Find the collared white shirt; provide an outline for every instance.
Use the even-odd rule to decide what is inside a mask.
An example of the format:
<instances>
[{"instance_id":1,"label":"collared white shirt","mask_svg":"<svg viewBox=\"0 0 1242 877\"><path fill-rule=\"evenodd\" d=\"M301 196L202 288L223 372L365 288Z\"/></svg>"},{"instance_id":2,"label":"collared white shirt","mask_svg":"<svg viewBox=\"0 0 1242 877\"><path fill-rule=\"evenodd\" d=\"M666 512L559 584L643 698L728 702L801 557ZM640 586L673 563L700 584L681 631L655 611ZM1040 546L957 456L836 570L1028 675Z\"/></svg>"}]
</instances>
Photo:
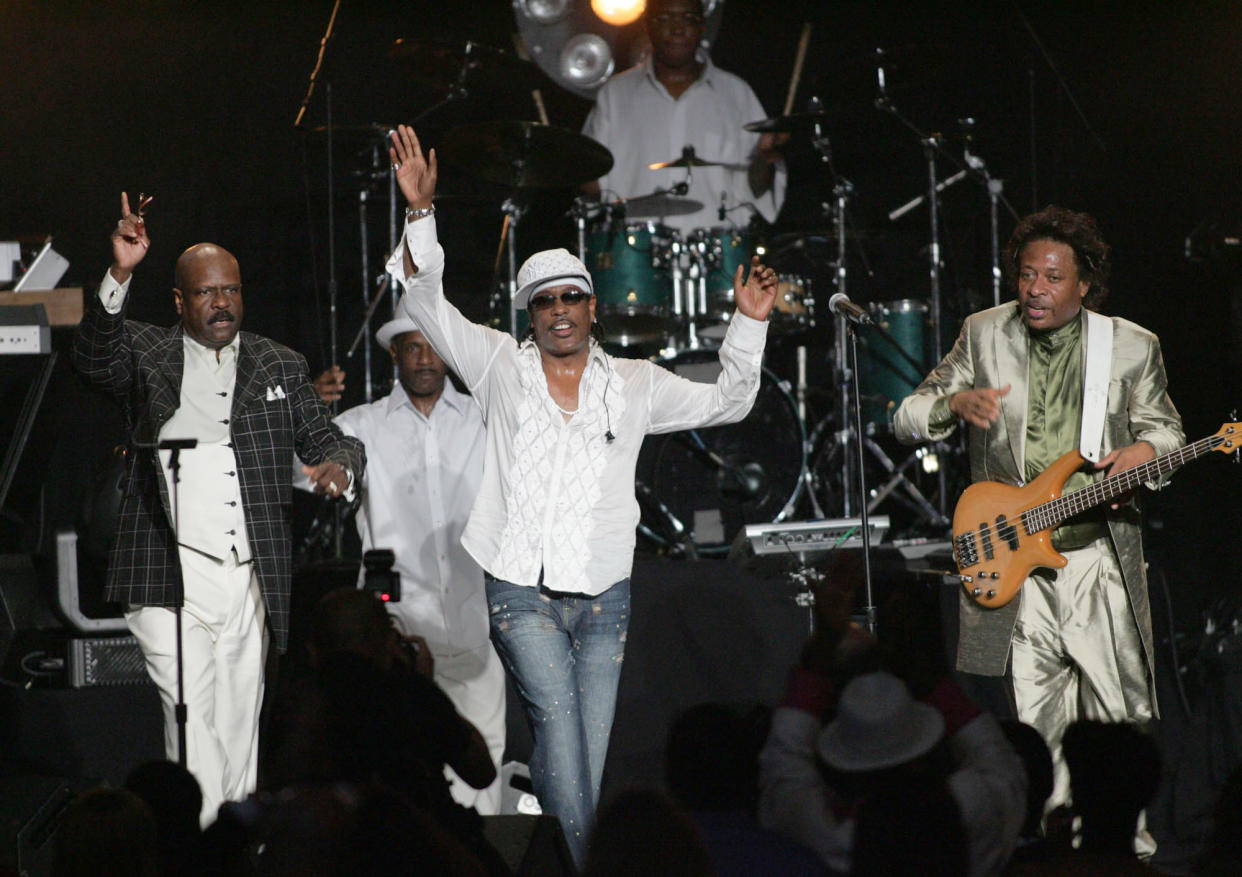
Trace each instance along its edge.
<instances>
[{"instance_id":1,"label":"collared white shirt","mask_svg":"<svg viewBox=\"0 0 1242 877\"><path fill-rule=\"evenodd\" d=\"M408 246L419 273L407 278L403 263L404 246L396 249L387 269L406 290L400 306L465 383L483 410L487 433L483 480L462 538L466 550L492 575L519 585L535 586L542 571L545 586L554 591L598 595L630 574L640 512L634 487L636 461L645 435L734 422L748 414L759 387L767 324L736 314L731 321L720 351L721 375L715 384L694 383L648 361L612 358L594 345L579 386L577 413L566 423L548 391L538 348L531 342L520 345L509 335L468 321L443 295L444 254L436 239L435 220L430 217L406 224L402 243Z\"/></svg>"},{"instance_id":2,"label":"collared white shirt","mask_svg":"<svg viewBox=\"0 0 1242 877\"><path fill-rule=\"evenodd\" d=\"M595 105L584 124L583 133L603 144L613 153L614 165L600 181L604 199L643 196L686 179L686 168L650 170L647 165L681 158L684 146L693 146L697 158L735 166L693 167L687 197L702 202L703 208L687 215L664 217L643 213L640 207L629 209L628 219L652 219L683 231L698 228L745 224L751 212L744 209L730 212L723 221L718 217L723 193L727 207L749 201L768 222L774 220L783 201L786 179L784 162L778 162L772 187L763 195L755 198L750 189L747 169L761 136L744 130L743 124L767 118L767 114L747 82L707 61L699 78L676 100L657 79L649 60L611 78L597 92Z\"/></svg>"},{"instance_id":3,"label":"collared white shirt","mask_svg":"<svg viewBox=\"0 0 1242 877\"><path fill-rule=\"evenodd\" d=\"M362 502L356 520L364 551L373 548L391 548L395 555L395 570L401 575L402 599L387 606L404 633L423 635L430 643L456 650L476 649L488 642L488 622L482 570L460 543L482 477L485 437L482 415L475 402L447 382L428 418L416 409L399 383L387 397L347 410L334 419L344 432L360 439L366 447L367 465L363 480Z\"/></svg>"}]
</instances>

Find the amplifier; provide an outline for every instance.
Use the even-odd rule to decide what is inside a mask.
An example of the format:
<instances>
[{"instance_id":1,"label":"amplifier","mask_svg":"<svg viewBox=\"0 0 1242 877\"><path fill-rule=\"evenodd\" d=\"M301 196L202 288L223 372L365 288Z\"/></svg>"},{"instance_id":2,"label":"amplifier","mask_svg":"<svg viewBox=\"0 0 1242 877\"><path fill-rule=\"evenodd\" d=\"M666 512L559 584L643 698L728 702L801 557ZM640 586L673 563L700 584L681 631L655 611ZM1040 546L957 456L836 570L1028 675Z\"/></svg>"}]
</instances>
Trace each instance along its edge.
<instances>
[{"instance_id":1,"label":"amplifier","mask_svg":"<svg viewBox=\"0 0 1242 877\"><path fill-rule=\"evenodd\" d=\"M137 640L132 636L75 638L68 640L67 653L67 680L73 688L100 686L132 685L149 684L150 680L145 668L145 661Z\"/></svg>"}]
</instances>

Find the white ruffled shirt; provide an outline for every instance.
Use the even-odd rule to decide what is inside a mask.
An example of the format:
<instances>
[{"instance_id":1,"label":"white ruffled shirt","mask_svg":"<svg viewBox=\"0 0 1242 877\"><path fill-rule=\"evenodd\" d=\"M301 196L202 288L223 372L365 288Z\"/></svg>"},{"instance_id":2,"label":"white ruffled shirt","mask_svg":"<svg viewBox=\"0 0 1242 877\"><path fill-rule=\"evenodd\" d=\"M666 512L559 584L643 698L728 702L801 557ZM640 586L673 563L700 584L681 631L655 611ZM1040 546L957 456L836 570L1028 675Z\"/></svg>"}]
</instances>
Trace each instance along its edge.
<instances>
[{"instance_id":1,"label":"white ruffled shirt","mask_svg":"<svg viewBox=\"0 0 1242 877\"><path fill-rule=\"evenodd\" d=\"M715 384L694 383L648 361L612 358L594 343L580 383L578 411L566 422L549 393L538 346L468 320L443 296L444 253L437 242L434 217L408 222L403 235L418 273L407 277L400 246L386 268L406 291L399 308L420 327L437 352L463 380L485 414L487 442L482 483L462 538L462 545L492 576L523 586L537 586L542 570L547 589L596 596L630 575L640 510L634 491L635 467L644 436L736 422L748 414L759 388L767 324L737 313L730 322L720 353L721 373Z\"/></svg>"}]
</instances>

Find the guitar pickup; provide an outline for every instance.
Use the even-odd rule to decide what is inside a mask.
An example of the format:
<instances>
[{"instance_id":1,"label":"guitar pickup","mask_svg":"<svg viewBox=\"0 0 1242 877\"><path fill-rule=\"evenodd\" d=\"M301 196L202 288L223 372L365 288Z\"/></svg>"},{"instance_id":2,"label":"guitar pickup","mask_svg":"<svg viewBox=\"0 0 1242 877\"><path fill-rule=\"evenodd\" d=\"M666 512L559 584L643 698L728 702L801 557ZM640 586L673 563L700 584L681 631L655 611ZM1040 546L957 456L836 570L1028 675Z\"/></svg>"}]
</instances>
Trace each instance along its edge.
<instances>
[{"instance_id":1,"label":"guitar pickup","mask_svg":"<svg viewBox=\"0 0 1242 877\"><path fill-rule=\"evenodd\" d=\"M994 557L994 551L991 536L991 530L986 521L979 524L979 533L985 559L991 561Z\"/></svg>"},{"instance_id":2,"label":"guitar pickup","mask_svg":"<svg viewBox=\"0 0 1242 877\"><path fill-rule=\"evenodd\" d=\"M1018 551L1020 546L1020 542L1016 526L1008 522L1004 515L999 515L996 519L996 530L999 538L1006 542L1011 551Z\"/></svg>"}]
</instances>

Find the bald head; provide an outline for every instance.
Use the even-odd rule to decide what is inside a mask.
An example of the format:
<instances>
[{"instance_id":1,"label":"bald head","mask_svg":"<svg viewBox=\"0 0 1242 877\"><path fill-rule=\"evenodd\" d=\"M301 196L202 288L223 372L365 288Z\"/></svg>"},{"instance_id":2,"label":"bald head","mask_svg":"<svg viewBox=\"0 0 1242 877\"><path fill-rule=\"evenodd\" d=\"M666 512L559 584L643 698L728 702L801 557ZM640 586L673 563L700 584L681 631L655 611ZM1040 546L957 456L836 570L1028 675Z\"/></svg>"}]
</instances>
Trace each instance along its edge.
<instances>
[{"instance_id":1,"label":"bald head","mask_svg":"<svg viewBox=\"0 0 1242 877\"><path fill-rule=\"evenodd\" d=\"M195 265L205 262L209 264L219 262L231 263L232 267L240 275L239 265L235 257L228 251L216 244L205 242L190 246L180 255L176 263L174 280L176 288L184 290L187 282L187 272L193 269Z\"/></svg>"},{"instance_id":2,"label":"bald head","mask_svg":"<svg viewBox=\"0 0 1242 877\"><path fill-rule=\"evenodd\" d=\"M236 258L223 248L211 243L202 243L191 247L181 254L175 266L174 300L186 334L203 345L217 350L231 343L240 329L244 310L242 301L240 271Z\"/></svg>"}]
</instances>

